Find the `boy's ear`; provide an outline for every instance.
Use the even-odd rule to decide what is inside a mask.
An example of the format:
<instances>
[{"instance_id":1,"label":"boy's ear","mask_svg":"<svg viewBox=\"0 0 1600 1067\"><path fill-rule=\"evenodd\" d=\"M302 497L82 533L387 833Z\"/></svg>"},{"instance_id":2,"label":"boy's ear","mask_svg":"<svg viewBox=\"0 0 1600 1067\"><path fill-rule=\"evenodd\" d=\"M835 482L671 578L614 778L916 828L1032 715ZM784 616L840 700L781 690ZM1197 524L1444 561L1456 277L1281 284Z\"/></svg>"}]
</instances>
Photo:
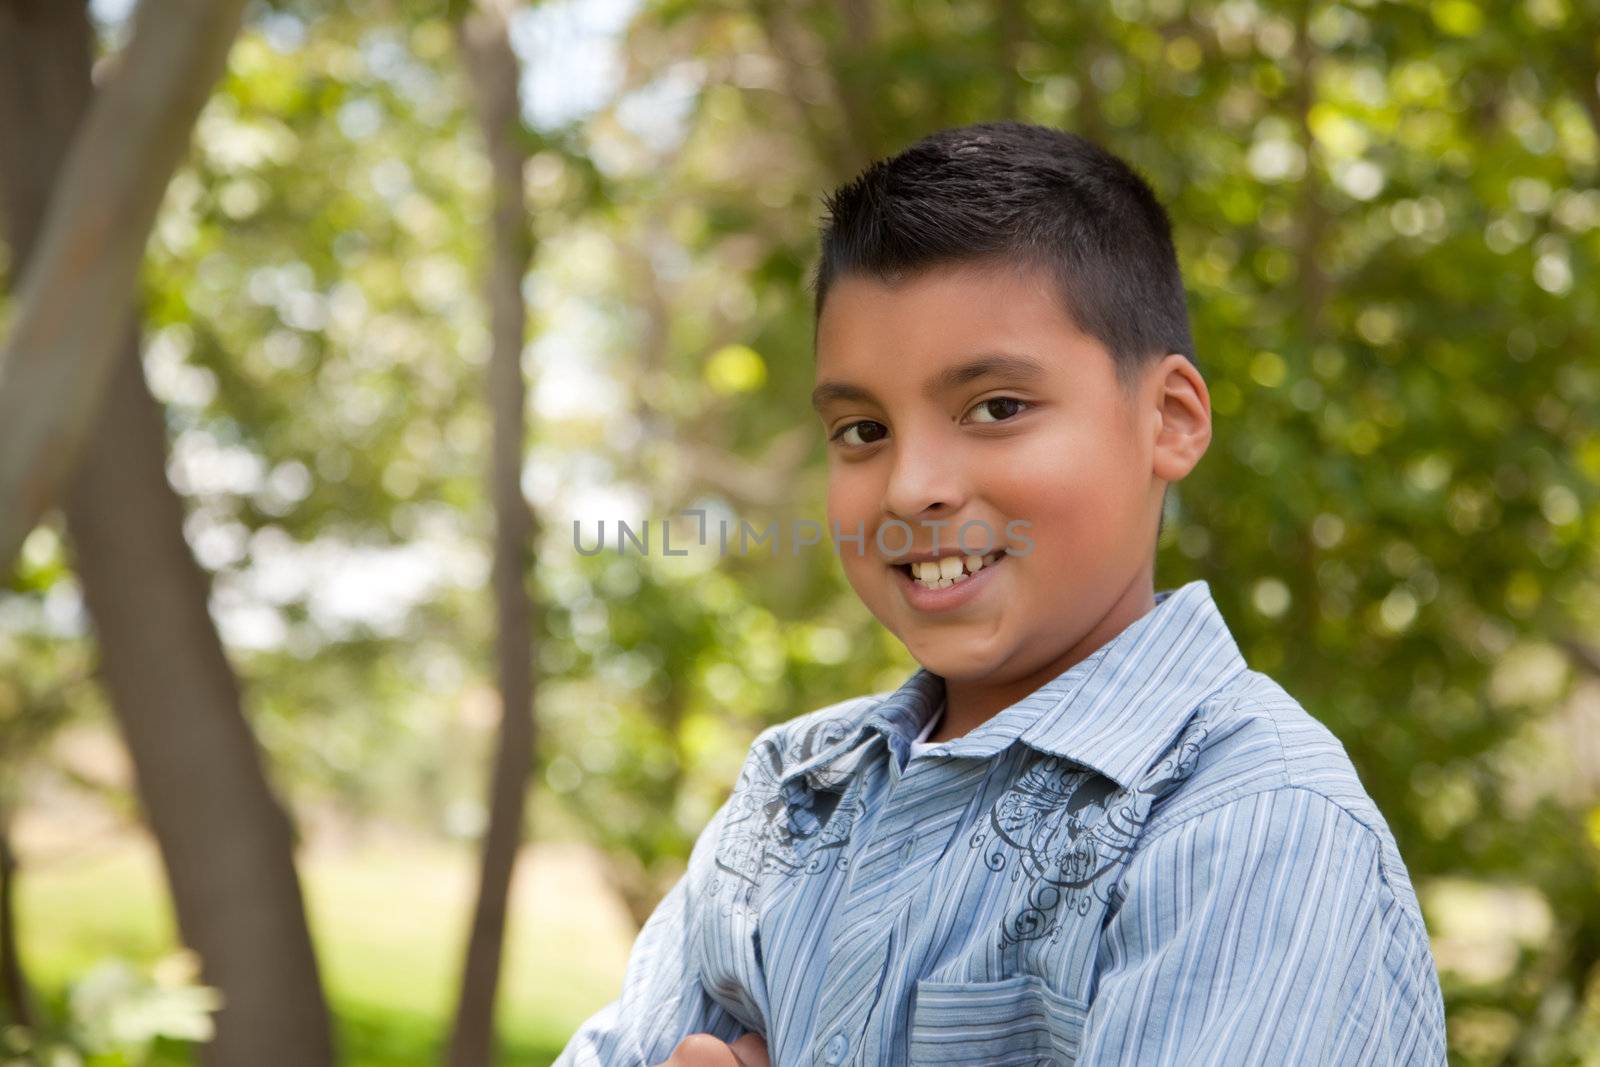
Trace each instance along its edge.
<instances>
[{"instance_id":1,"label":"boy's ear","mask_svg":"<svg viewBox=\"0 0 1600 1067\"><path fill-rule=\"evenodd\" d=\"M1211 440L1211 412L1209 396L1204 380L1193 363L1181 353L1169 353L1153 368L1151 389L1156 413L1156 431L1153 453L1153 474L1165 482L1176 482L1185 477L1200 460Z\"/></svg>"}]
</instances>

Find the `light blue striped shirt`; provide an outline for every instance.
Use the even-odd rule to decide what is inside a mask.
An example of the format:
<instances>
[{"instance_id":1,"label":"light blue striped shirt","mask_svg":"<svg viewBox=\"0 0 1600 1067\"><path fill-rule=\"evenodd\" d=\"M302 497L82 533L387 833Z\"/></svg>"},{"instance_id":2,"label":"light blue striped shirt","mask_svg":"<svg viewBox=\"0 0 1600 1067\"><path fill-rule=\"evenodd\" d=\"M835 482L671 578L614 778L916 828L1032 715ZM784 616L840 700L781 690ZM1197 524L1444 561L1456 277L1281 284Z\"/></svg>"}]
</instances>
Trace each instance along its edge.
<instances>
[{"instance_id":1,"label":"light blue striped shirt","mask_svg":"<svg viewBox=\"0 0 1600 1067\"><path fill-rule=\"evenodd\" d=\"M1156 593L1156 607L1072 668L970 732L909 757L911 743L943 703L943 679L920 669L897 690L828 706L761 732L733 791L696 842L687 871L644 925L630 955L621 995L583 1023L557 1065L659 1065L687 1033L708 1032L729 1041L753 1030L766 1036L774 1067L935 1064L1341 1065L1446 1065L1443 1001L1424 923L1403 858L1338 739L1271 678L1247 667L1203 580Z\"/></svg>"}]
</instances>

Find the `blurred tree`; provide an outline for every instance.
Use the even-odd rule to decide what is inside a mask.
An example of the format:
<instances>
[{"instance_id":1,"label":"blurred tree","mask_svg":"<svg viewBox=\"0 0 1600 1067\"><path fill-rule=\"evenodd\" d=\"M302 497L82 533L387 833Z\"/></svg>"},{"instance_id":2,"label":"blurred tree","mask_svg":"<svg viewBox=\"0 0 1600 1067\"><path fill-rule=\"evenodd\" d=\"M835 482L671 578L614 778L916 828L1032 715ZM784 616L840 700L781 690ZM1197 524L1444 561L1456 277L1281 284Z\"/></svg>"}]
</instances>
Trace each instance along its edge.
<instances>
[{"instance_id":1,"label":"blurred tree","mask_svg":"<svg viewBox=\"0 0 1600 1067\"><path fill-rule=\"evenodd\" d=\"M533 613L528 582L534 526L521 485L527 434L522 356L527 313L521 287L532 253L524 194L524 171L527 155L518 94L519 67L508 37L508 4L494 0L454 0L450 11L492 172L492 211L487 215L492 253L483 285L491 313L492 342L487 379L493 430L489 494L496 510L492 581L496 611L495 641L501 711L498 743L490 790L488 824L482 846L478 892L446 1060L453 1067L488 1067L494 1058L494 1017L512 880L522 843L525 803L535 754Z\"/></svg>"},{"instance_id":2,"label":"blurred tree","mask_svg":"<svg viewBox=\"0 0 1600 1067\"><path fill-rule=\"evenodd\" d=\"M84 345L91 360L99 360L98 343L113 351L112 386L91 423L89 400L56 398L46 379L6 377L7 387L24 389L28 408L46 418L71 410L89 439L75 470L67 467L64 512L99 643L104 680L135 764L147 818L158 838L185 941L202 955L205 979L228 997L215 1040L205 1047L208 1064L331 1063L329 1025L293 862L290 828L263 774L253 738L240 710L237 684L208 613L208 584L183 539L180 501L165 477L165 444L158 408L144 384L138 330L123 312L133 279L84 272L83 258L115 264L126 246L141 248L170 164L161 153L181 149L199 99L184 103L211 85L208 67L221 67L234 26L221 8L208 18L154 4L118 63L121 76L95 93L89 77L94 45L84 4L10 0L0 7L0 66L10 78L0 125L4 210L12 259L24 280L36 262L54 287L23 291L13 352L31 360L40 341L25 326L42 304L45 322L65 316L77 322L111 314L121 335L69 332L65 351L39 346L56 364L69 364ZM80 169L107 165L104 160L67 154L75 134L129 173L104 193L116 207L120 184L138 191L111 231L74 197L97 196ZM154 106L175 129L144 129L124 112ZM62 277L51 278L50 252L50 241L66 241L71 254ZM139 151L106 134L107 115L125 123ZM163 105L161 87L175 77L199 82ZM43 501L11 500L0 513L21 519ZM48 217L56 227L87 227L66 238L38 224ZM168 49L139 43L153 35L172 40ZM98 374L88 370L72 386L80 393ZM182 34L170 31L173 18L193 19ZM58 445L51 453L78 456L78 448ZM13 360L0 364L11 375L24 365ZM64 311L88 301L94 313Z\"/></svg>"},{"instance_id":3,"label":"blurred tree","mask_svg":"<svg viewBox=\"0 0 1600 1067\"><path fill-rule=\"evenodd\" d=\"M0 781L0 1017L29 1030L37 1025L34 997L20 946L16 894L20 866L11 839L13 819L22 799L14 780ZM74 689L88 679L76 678L42 692L32 692L21 674L8 678L0 695L0 766L19 767L38 756L38 751L69 714L69 703Z\"/></svg>"}]
</instances>

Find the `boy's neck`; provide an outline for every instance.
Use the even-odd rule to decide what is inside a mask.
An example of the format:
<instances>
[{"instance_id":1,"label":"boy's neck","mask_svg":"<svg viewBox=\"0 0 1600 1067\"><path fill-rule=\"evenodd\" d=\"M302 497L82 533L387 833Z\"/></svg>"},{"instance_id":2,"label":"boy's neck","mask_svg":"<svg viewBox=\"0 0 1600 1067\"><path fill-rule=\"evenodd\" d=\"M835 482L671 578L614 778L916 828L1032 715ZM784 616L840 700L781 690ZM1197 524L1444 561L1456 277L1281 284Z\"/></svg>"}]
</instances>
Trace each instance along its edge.
<instances>
[{"instance_id":1,"label":"boy's neck","mask_svg":"<svg viewBox=\"0 0 1600 1067\"><path fill-rule=\"evenodd\" d=\"M983 680L955 681L945 678L945 705L943 717L927 740L930 744L949 740L964 735L1082 661L1155 607L1152 572L1146 570L1130 585L1087 634L1051 661L1023 676L994 681Z\"/></svg>"}]
</instances>

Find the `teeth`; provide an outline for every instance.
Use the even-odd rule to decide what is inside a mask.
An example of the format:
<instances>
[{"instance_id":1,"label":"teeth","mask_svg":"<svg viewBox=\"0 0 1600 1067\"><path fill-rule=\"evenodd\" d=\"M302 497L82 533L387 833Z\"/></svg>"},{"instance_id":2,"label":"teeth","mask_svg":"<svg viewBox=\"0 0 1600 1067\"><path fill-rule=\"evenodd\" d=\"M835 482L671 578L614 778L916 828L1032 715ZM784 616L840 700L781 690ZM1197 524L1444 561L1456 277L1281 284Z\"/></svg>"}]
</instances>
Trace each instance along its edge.
<instances>
[{"instance_id":1,"label":"teeth","mask_svg":"<svg viewBox=\"0 0 1600 1067\"><path fill-rule=\"evenodd\" d=\"M910 564L915 579L927 588L944 589L964 581L972 574L986 566L991 566L997 562L1000 554L996 552L985 556L970 555L945 557L935 561L921 561Z\"/></svg>"}]
</instances>

